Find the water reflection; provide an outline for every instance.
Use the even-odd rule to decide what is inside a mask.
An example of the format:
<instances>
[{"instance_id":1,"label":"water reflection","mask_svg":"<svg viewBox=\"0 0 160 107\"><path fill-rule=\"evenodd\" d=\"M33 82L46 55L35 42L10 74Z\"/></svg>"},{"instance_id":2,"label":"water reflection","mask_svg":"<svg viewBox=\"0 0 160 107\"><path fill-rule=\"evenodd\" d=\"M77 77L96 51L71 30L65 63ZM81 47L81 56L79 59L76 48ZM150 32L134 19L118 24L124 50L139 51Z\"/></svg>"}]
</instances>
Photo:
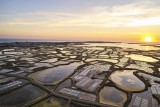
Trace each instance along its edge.
<instances>
[{"instance_id":1,"label":"water reflection","mask_svg":"<svg viewBox=\"0 0 160 107\"><path fill-rule=\"evenodd\" d=\"M2 96L1 94L0 99L0 107L26 107L23 105L36 101L38 99L39 99L47 95L47 94L48 93L43 90L37 87L30 84L28 85L27 85L10 93Z\"/></svg>"},{"instance_id":2,"label":"water reflection","mask_svg":"<svg viewBox=\"0 0 160 107\"><path fill-rule=\"evenodd\" d=\"M84 49L91 50L104 50L104 48L102 47L87 47Z\"/></svg>"},{"instance_id":3,"label":"water reflection","mask_svg":"<svg viewBox=\"0 0 160 107\"><path fill-rule=\"evenodd\" d=\"M130 54L132 55L125 55L125 57L128 57L134 60L136 60L148 62L155 62L159 61L151 57L140 55L134 54Z\"/></svg>"},{"instance_id":4,"label":"water reflection","mask_svg":"<svg viewBox=\"0 0 160 107\"><path fill-rule=\"evenodd\" d=\"M80 45L83 46L104 46L117 47L126 48L130 48L135 49L142 50L146 51L146 50L146 46L143 46L139 44L134 44L120 43L85 43L85 45ZM147 46L148 49L147 51L152 50L160 50L160 48L152 46Z\"/></svg>"},{"instance_id":5,"label":"water reflection","mask_svg":"<svg viewBox=\"0 0 160 107\"><path fill-rule=\"evenodd\" d=\"M136 70L120 70L122 71L117 71L113 73L112 74L109 79L113 81L116 85L118 87L123 90L128 91L140 91L144 90L145 86L145 84L132 73Z\"/></svg>"},{"instance_id":6,"label":"water reflection","mask_svg":"<svg viewBox=\"0 0 160 107\"><path fill-rule=\"evenodd\" d=\"M40 62L48 62L48 63L52 62L56 62L57 60L57 58L51 58L53 59L48 59Z\"/></svg>"},{"instance_id":7,"label":"water reflection","mask_svg":"<svg viewBox=\"0 0 160 107\"><path fill-rule=\"evenodd\" d=\"M97 59L99 58L95 59L96 58L92 59L91 60L90 58L85 60L86 62L97 61L95 60L100 61L104 61L108 62L117 63L118 61L119 60L109 59L104 59L106 58L102 59Z\"/></svg>"},{"instance_id":8,"label":"water reflection","mask_svg":"<svg viewBox=\"0 0 160 107\"><path fill-rule=\"evenodd\" d=\"M76 63L72 63L68 65L63 65L56 67L44 70L34 73L29 76L30 77L39 82L45 84L55 84L59 82L68 76L72 73L73 73L76 68L82 64L81 62L74 62Z\"/></svg>"},{"instance_id":9,"label":"water reflection","mask_svg":"<svg viewBox=\"0 0 160 107\"><path fill-rule=\"evenodd\" d=\"M113 106L122 107L123 107L123 106L127 99L127 94L113 87L106 86L102 89L101 90L99 94L100 97L99 102L103 104L108 104Z\"/></svg>"},{"instance_id":10,"label":"water reflection","mask_svg":"<svg viewBox=\"0 0 160 107\"><path fill-rule=\"evenodd\" d=\"M145 50L148 51L149 50L149 46L145 46Z\"/></svg>"}]
</instances>

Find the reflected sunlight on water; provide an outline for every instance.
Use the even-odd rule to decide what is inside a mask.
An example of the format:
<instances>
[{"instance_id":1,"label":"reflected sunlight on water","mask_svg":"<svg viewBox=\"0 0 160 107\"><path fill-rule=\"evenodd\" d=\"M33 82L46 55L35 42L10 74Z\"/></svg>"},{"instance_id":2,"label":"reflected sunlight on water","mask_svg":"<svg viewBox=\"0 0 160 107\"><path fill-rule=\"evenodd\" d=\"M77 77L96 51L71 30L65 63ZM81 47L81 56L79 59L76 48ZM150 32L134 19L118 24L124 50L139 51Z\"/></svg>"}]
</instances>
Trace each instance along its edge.
<instances>
[{"instance_id":1,"label":"reflected sunlight on water","mask_svg":"<svg viewBox=\"0 0 160 107\"><path fill-rule=\"evenodd\" d=\"M152 46L149 46L145 47L147 46L143 46L140 44L134 44L120 43L86 43L83 45L79 45L82 46L106 46L115 47L128 48L136 49L145 51L154 50L160 50L160 48Z\"/></svg>"},{"instance_id":2,"label":"reflected sunlight on water","mask_svg":"<svg viewBox=\"0 0 160 107\"><path fill-rule=\"evenodd\" d=\"M130 55L125 55L125 57L128 57L134 60L136 60L148 62L155 62L159 61L151 57L140 55L136 54L132 54Z\"/></svg>"},{"instance_id":3,"label":"reflected sunlight on water","mask_svg":"<svg viewBox=\"0 0 160 107\"><path fill-rule=\"evenodd\" d=\"M123 107L123 106L127 99L127 94L113 87L105 86L106 87L102 88L99 94L100 99L100 103L104 104L108 104L113 106L122 107Z\"/></svg>"},{"instance_id":4,"label":"reflected sunlight on water","mask_svg":"<svg viewBox=\"0 0 160 107\"><path fill-rule=\"evenodd\" d=\"M117 71L111 74L113 75L110 76L110 80L112 80L116 85L118 87L123 90L128 91L141 91L145 88L145 84L138 78L132 73L136 71L134 70L123 70L121 71Z\"/></svg>"}]
</instances>

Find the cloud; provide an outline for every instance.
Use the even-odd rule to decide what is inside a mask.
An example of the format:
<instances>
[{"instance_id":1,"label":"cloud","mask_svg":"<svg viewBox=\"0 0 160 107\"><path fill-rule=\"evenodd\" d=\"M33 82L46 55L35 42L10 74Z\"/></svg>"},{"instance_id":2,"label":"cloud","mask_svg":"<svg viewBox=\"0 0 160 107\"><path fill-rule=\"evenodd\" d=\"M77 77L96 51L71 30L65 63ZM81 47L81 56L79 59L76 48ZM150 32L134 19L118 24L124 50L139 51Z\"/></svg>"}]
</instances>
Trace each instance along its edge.
<instances>
[{"instance_id":1,"label":"cloud","mask_svg":"<svg viewBox=\"0 0 160 107\"><path fill-rule=\"evenodd\" d=\"M158 4L160 4L159 0L141 0L143 1L134 2L129 4L119 5L107 6L109 5L103 6L96 6L86 9L86 11L78 12L79 13L71 12L39 12L24 14L22 14L18 16L17 17L3 22L3 24L14 25L34 26L54 27L84 27L82 26L89 27L134 27L149 26L160 25L160 8Z\"/></svg>"}]
</instances>

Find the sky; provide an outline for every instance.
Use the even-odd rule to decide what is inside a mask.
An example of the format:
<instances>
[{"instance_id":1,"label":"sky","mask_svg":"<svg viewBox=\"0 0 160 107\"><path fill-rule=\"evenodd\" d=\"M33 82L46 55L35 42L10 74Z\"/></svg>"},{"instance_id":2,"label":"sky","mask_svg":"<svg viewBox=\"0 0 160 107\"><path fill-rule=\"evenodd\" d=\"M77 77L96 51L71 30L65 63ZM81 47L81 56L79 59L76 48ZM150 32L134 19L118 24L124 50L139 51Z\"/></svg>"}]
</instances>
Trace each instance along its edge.
<instances>
[{"instance_id":1,"label":"sky","mask_svg":"<svg viewBox=\"0 0 160 107\"><path fill-rule=\"evenodd\" d=\"M143 41L146 36L151 36L154 42L160 42L160 0L0 0L0 38L4 38L37 39L42 39L65 40L77 40L75 41L83 40L92 41L96 40L101 41L115 41L134 42L138 42Z\"/></svg>"}]
</instances>

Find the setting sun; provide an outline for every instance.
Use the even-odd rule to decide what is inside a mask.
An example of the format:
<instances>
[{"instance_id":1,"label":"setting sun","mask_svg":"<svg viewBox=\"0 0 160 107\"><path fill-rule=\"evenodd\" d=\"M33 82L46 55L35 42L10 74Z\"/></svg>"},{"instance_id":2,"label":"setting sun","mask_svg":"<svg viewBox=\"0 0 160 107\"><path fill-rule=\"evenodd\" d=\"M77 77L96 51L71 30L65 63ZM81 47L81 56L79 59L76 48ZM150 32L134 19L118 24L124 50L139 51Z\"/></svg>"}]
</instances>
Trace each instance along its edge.
<instances>
[{"instance_id":1,"label":"setting sun","mask_svg":"<svg viewBox=\"0 0 160 107\"><path fill-rule=\"evenodd\" d=\"M148 37L145 37L145 42L152 42L152 38L150 36L146 36Z\"/></svg>"}]
</instances>

